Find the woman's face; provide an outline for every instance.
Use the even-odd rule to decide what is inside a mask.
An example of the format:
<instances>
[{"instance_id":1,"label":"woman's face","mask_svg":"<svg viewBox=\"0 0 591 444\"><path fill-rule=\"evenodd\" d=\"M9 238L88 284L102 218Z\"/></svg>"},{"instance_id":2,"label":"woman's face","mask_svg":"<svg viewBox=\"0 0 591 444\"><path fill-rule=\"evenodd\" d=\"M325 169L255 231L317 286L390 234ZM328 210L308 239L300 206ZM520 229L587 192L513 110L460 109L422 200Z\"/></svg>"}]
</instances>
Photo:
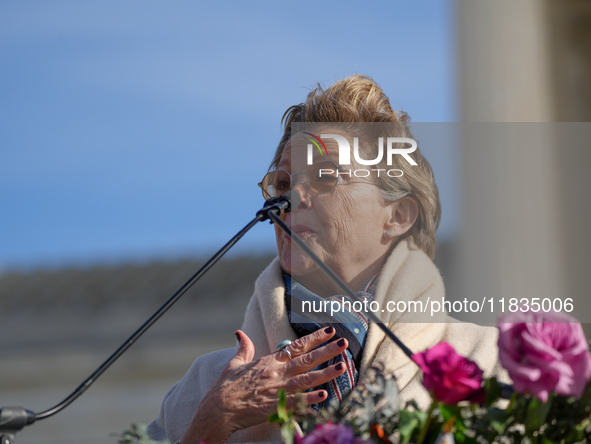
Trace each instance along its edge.
<instances>
[{"instance_id":1,"label":"woman's face","mask_svg":"<svg viewBox=\"0 0 591 444\"><path fill-rule=\"evenodd\" d=\"M281 217L288 226L331 268L356 291L381 268L393 239L385 235L386 225L392 216L392 206L386 204L381 196L379 188L367 179L341 175L334 190L325 194L317 195L312 193L305 184L304 174L299 174L294 189L301 197L301 203L289 213L284 213ZM311 290L322 296L329 296L340 292L303 251L298 248L276 225L275 229L278 252L283 270L291 275ZM278 166L292 174L306 171L308 167L306 160L308 141L304 138L304 134L298 133L286 145ZM330 159L338 163L338 145L334 139L323 139ZM326 154L322 158L318 152L313 161L326 160ZM348 165L348 169L355 169L354 165Z\"/></svg>"}]
</instances>

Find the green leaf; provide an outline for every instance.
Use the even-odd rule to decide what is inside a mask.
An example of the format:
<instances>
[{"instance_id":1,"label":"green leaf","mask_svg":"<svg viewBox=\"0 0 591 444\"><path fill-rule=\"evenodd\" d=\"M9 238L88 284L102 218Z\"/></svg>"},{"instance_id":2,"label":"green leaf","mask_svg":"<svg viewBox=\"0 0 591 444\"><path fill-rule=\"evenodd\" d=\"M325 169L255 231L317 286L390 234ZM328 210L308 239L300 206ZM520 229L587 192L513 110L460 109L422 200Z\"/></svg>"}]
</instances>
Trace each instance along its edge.
<instances>
[{"instance_id":1,"label":"green leaf","mask_svg":"<svg viewBox=\"0 0 591 444\"><path fill-rule=\"evenodd\" d=\"M454 435L454 439L456 443L463 444L480 444L478 440L475 438L467 436L460 432L456 432Z\"/></svg>"},{"instance_id":2,"label":"green leaf","mask_svg":"<svg viewBox=\"0 0 591 444\"><path fill-rule=\"evenodd\" d=\"M466 429L461 412L462 408L456 405L446 404L440 403L439 408L440 412L444 419L444 422L448 421L452 416L455 416L454 426L459 430L462 431Z\"/></svg>"},{"instance_id":3,"label":"green leaf","mask_svg":"<svg viewBox=\"0 0 591 444\"><path fill-rule=\"evenodd\" d=\"M485 379L485 389L486 395L485 406L488 407L494 403L500 396L500 386L496 378Z\"/></svg>"},{"instance_id":4,"label":"green leaf","mask_svg":"<svg viewBox=\"0 0 591 444\"><path fill-rule=\"evenodd\" d=\"M278 392L278 409L286 410L287 400L286 393L284 389L280 389Z\"/></svg>"},{"instance_id":5,"label":"green leaf","mask_svg":"<svg viewBox=\"0 0 591 444\"><path fill-rule=\"evenodd\" d=\"M551 394L547 402L542 402L538 399L534 397L530 403L527 409L527 414L525 422L526 434L530 434L540 429L545 422L551 407L552 403L552 396Z\"/></svg>"},{"instance_id":6,"label":"green leaf","mask_svg":"<svg viewBox=\"0 0 591 444\"><path fill-rule=\"evenodd\" d=\"M503 410L496 408L488 408L488 415L490 422L491 427L498 433L502 435L505 431L506 426L509 418L509 415Z\"/></svg>"},{"instance_id":7,"label":"green leaf","mask_svg":"<svg viewBox=\"0 0 591 444\"><path fill-rule=\"evenodd\" d=\"M587 418L577 425L575 428L577 431L582 432L591 424L591 418Z\"/></svg>"},{"instance_id":8,"label":"green leaf","mask_svg":"<svg viewBox=\"0 0 591 444\"><path fill-rule=\"evenodd\" d=\"M401 443L406 443L410 442L414 435L419 433L421 429L427 418L427 414L419 411L415 411L401 410L399 413L399 431L401 438Z\"/></svg>"},{"instance_id":9,"label":"green leaf","mask_svg":"<svg viewBox=\"0 0 591 444\"><path fill-rule=\"evenodd\" d=\"M445 421L446 421L455 415L457 418L460 414L460 410L457 405L453 405L440 403L439 408L440 411Z\"/></svg>"},{"instance_id":10,"label":"green leaf","mask_svg":"<svg viewBox=\"0 0 591 444\"><path fill-rule=\"evenodd\" d=\"M275 423L284 424L282 423L290 422L291 413L287 409L287 399L286 394L284 389L280 389L278 392L278 399L277 412L269 416L268 422Z\"/></svg>"},{"instance_id":11,"label":"green leaf","mask_svg":"<svg viewBox=\"0 0 591 444\"><path fill-rule=\"evenodd\" d=\"M282 440L284 444L294 444L295 431L294 428L293 424L289 421L282 424L281 428L281 432Z\"/></svg>"},{"instance_id":12,"label":"green leaf","mask_svg":"<svg viewBox=\"0 0 591 444\"><path fill-rule=\"evenodd\" d=\"M132 424L129 430L124 431L119 437L118 443L121 444L170 444L170 440L158 441L153 441L147 432L147 426L144 424L135 425L137 424Z\"/></svg>"},{"instance_id":13,"label":"green leaf","mask_svg":"<svg viewBox=\"0 0 591 444\"><path fill-rule=\"evenodd\" d=\"M278 413L274 412L268 419L268 422L273 423L283 423L283 420L279 417Z\"/></svg>"}]
</instances>

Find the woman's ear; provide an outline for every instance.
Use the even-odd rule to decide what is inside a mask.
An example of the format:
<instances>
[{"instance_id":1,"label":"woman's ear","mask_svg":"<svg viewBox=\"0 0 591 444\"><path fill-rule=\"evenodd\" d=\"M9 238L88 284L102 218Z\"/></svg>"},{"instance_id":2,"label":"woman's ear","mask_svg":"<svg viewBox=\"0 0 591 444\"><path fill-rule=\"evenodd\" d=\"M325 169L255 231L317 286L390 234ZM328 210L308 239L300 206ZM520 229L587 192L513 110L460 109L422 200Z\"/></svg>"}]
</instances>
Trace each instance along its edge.
<instances>
[{"instance_id":1,"label":"woman's ear","mask_svg":"<svg viewBox=\"0 0 591 444\"><path fill-rule=\"evenodd\" d=\"M394 238L403 235L412 228L418 216L418 204L414 198L410 196L406 196L392 203L390 216L384 227L384 231L388 237Z\"/></svg>"}]
</instances>

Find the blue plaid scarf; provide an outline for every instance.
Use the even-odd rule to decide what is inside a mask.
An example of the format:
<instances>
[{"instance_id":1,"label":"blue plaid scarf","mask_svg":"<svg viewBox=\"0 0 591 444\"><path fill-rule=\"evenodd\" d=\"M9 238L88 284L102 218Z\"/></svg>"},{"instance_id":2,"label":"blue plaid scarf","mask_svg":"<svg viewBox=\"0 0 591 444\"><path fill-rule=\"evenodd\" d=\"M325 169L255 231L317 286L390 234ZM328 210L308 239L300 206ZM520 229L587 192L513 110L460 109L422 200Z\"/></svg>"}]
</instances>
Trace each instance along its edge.
<instances>
[{"instance_id":1,"label":"blue plaid scarf","mask_svg":"<svg viewBox=\"0 0 591 444\"><path fill-rule=\"evenodd\" d=\"M347 350L313 369L313 371L323 369L341 362L345 365L346 371L341 376L310 390L325 390L329 396L322 402L311 406L318 410L327 405L334 399L341 401L344 395L354 387L358 380L358 372L368 329L368 321L363 311L355 311L352 300L346 296L338 295L325 299L318 296L285 274L283 276L286 289L285 296L285 302L290 323L299 338L331 325L336 331L331 341L346 338L349 344ZM364 285L356 295L363 301L371 302L374 296L379 274L378 273ZM330 304L336 300L341 308L331 316ZM324 307L325 301L329 301L326 312L319 307ZM307 311L303 311L303 301L311 303L305 305Z\"/></svg>"}]
</instances>

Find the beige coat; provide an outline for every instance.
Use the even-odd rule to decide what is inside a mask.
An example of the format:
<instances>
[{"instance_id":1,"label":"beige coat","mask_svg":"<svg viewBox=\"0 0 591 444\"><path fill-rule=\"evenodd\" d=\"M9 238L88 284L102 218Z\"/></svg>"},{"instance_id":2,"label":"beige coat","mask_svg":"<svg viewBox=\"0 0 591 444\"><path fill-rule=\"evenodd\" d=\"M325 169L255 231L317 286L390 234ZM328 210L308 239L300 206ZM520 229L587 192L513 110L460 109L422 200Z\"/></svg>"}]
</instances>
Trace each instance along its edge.
<instances>
[{"instance_id":1,"label":"beige coat","mask_svg":"<svg viewBox=\"0 0 591 444\"><path fill-rule=\"evenodd\" d=\"M448 342L461 354L477 362L488 377L494 375L505 381L509 380L498 362L496 328L482 327L472 324L459 322L442 313L433 316L422 315L421 319L410 313L381 313L380 317L413 352L422 351L442 341ZM159 417L150 424L149 431L155 439L168 438L174 443L180 440L189 423L198 404L235 353L236 349L225 349L198 358L183 379L168 392L163 401ZM381 273L374 299L384 308L388 301L417 301L440 300L444 295L444 285L438 270L431 260L408 240L403 240L390 255ZM275 259L263 272L256 281L254 294L248 305L242 329L252 340L256 349L255 360L274 351L277 344L286 339L295 340L296 336L289 322L284 302L284 285L279 260ZM415 399L423 408L427 407L430 401L429 395L421 384L419 369L375 324L370 324L360 370L360 382L370 365L382 362L386 372L395 375L400 392L401 401ZM266 423L233 433L228 442L280 441L280 437L277 426Z\"/></svg>"}]
</instances>

